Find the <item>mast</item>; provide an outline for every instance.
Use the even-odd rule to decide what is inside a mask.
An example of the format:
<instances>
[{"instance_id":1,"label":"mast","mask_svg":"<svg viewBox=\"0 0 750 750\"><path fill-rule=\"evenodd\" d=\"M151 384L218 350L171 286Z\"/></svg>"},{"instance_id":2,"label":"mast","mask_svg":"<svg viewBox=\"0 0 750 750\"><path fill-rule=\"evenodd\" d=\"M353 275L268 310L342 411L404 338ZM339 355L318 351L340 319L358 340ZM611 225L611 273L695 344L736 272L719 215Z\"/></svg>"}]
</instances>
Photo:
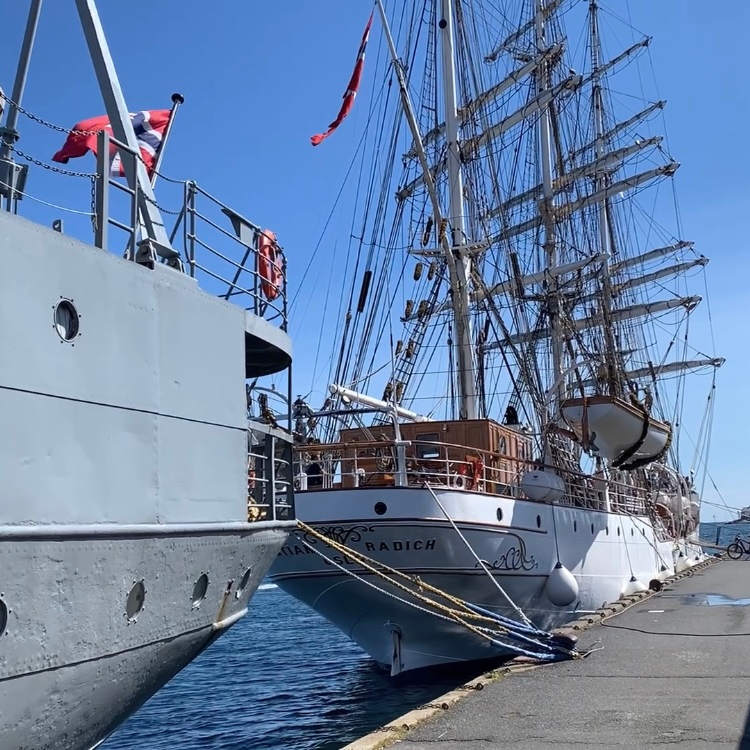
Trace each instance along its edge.
<instances>
[{"instance_id":1,"label":"mast","mask_svg":"<svg viewBox=\"0 0 750 750\"><path fill-rule=\"evenodd\" d=\"M541 109L539 120L539 138L542 172L542 192L543 196L542 219L544 230L544 238L543 247L545 255L545 265L549 270L557 265L557 256L555 243L552 172L551 165L550 112L548 104ZM565 392L563 361L563 340L560 322L560 298L555 285L548 295L548 300L551 334L552 366L552 376L557 403L553 415L557 410ZM545 9L543 0L537 0L535 20L536 45L538 50L546 49L545 28ZM537 74L538 94L543 95L549 88L549 63L545 60L540 64Z\"/></svg>"},{"instance_id":2,"label":"mast","mask_svg":"<svg viewBox=\"0 0 750 750\"><path fill-rule=\"evenodd\" d=\"M128 146L129 150L138 155L140 151L119 81L94 0L75 0L81 24L109 119L115 138ZM177 268L181 268L180 256L172 247L161 216L145 166L141 160L124 158L122 163L129 189L135 191L138 199L138 209L143 220L145 234L155 253Z\"/></svg>"},{"instance_id":3,"label":"mast","mask_svg":"<svg viewBox=\"0 0 750 750\"><path fill-rule=\"evenodd\" d=\"M0 129L0 196L5 190L6 194L6 208L9 212L14 211L14 207L17 200L16 189L16 167L12 153L12 147L18 139L17 125L19 112L28 74L29 67L42 5L42 0L32 0L30 7L15 80L13 88L5 127ZM0 117L2 112L0 106Z\"/></svg>"},{"instance_id":4,"label":"mast","mask_svg":"<svg viewBox=\"0 0 750 750\"><path fill-rule=\"evenodd\" d=\"M608 219L607 197L603 197L598 203L599 252L604 254L601 273L602 283L601 301L605 342L605 355L609 393L614 396L620 395L621 385L618 373L616 353L617 349L611 323L612 301L612 291L608 251L610 231ZM595 157L600 160L604 154L604 116L599 53L600 47L598 24L598 9L597 0L589 0L593 112L595 140ZM595 177L595 193L605 190L607 181L604 168L597 170Z\"/></svg>"},{"instance_id":5,"label":"mast","mask_svg":"<svg viewBox=\"0 0 750 750\"><path fill-rule=\"evenodd\" d=\"M460 408L459 416L463 419L476 419L478 415L476 387L476 375L472 339L470 312L469 281L471 273L471 260L461 249L466 243L462 169L459 142L459 124L457 107L452 0L436 0L440 5L440 17L441 43L448 173L449 183L449 205L447 215L451 230L451 248L445 248L449 268L455 267L455 274L451 274L452 290L452 303L457 342L457 361L459 378Z\"/></svg>"}]
</instances>

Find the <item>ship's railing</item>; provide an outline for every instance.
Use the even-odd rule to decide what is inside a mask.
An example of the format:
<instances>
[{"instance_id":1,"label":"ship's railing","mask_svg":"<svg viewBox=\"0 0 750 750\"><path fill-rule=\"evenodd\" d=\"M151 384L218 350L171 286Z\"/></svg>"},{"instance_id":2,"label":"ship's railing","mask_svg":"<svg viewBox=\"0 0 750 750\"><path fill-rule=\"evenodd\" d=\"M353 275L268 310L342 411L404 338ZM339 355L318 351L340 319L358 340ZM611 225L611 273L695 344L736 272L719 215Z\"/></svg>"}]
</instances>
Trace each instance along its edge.
<instances>
[{"instance_id":1,"label":"ship's railing","mask_svg":"<svg viewBox=\"0 0 750 750\"><path fill-rule=\"evenodd\" d=\"M288 318L286 260L283 251L272 234L247 219L193 182L184 182L182 206L176 211L169 211L176 216L169 238L172 248L156 248L156 254L174 264L180 256L186 265L185 271L198 280L201 288L240 306L286 331ZM94 201L95 245L106 250L109 246L109 227L116 227L128 237L124 255L127 259L144 262L139 243L141 220L139 214L139 189L111 176L110 163L110 146L117 148L123 162L129 161L133 166L141 156L103 130L99 135L98 156L98 173L107 177L97 179ZM127 196L126 218L118 219L110 209L110 195L111 187Z\"/></svg>"},{"instance_id":2,"label":"ship's railing","mask_svg":"<svg viewBox=\"0 0 750 750\"><path fill-rule=\"evenodd\" d=\"M342 443L314 444L295 448L294 476L296 488L301 491L348 489L356 487L404 487L425 485L462 489L489 495L517 499L529 499L521 488L521 479L532 469L548 469L564 479L565 493L554 501L560 505L643 515L647 510L648 491L644 488L610 480L606 480L517 457L475 448L442 442L377 440Z\"/></svg>"},{"instance_id":3,"label":"ship's railing","mask_svg":"<svg viewBox=\"0 0 750 750\"><path fill-rule=\"evenodd\" d=\"M177 231L182 228L182 243L190 274L201 282L210 279L212 284L219 286L218 296L241 305L254 314L287 330L287 303L286 260L274 237L242 216L194 183L190 182L185 185L184 219L178 218L170 238L174 243ZM263 237L267 237L274 253L273 257L262 257L260 246ZM222 213L225 222L228 218L232 231L219 224L220 218L213 213ZM260 266L267 263L269 273L263 274Z\"/></svg>"},{"instance_id":4,"label":"ship's railing","mask_svg":"<svg viewBox=\"0 0 750 750\"><path fill-rule=\"evenodd\" d=\"M288 520L294 518L294 490L292 474L292 446L287 436L273 429L260 425L248 429L248 518L250 522L264 520Z\"/></svg>"}]
</instances>

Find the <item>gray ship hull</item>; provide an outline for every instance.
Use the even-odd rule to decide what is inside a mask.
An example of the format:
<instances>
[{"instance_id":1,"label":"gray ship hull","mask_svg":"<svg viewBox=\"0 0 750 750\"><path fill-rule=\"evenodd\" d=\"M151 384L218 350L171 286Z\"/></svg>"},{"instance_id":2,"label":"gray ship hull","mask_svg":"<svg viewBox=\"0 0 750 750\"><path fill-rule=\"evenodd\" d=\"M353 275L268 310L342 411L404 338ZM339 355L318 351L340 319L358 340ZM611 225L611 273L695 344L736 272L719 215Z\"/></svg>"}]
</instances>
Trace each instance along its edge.
<instances>
[{"instance_id":1,"label":"gray ship hull","mask_svg":"<svg viewBox=\"0 0 750 750\"><path fill-rule=\"evenodd\" d=\"M9 750L88 750L104 740L115 728L247 611L248 603L285 540L293 523L264 522L255 524L220 525L166 530L99 528L95 536L84 527L54 530L37 527L24 537L16 530L11 537L0 541L0 567L3 571L3 598L20 604L8 610L5 631L0 641L6 647L0 661L0 747ZM131 589L142 580L146 596L128 600ZM204 600L198 602L204 580L196 585L205 572L209 581ZM141 600L143 609L129 619L128 608L138 607Z\"/></svg>"},{"instance_id":2,"label":"gray ship hull","mask_svg":"<svg viewBox=\"0 0 750 750\"><path fill-rule=\"evenodd\" d=\"M0 518L0 749L5 750L90 750L246 612L248 602L295 524L289 483L273 473L288 444L288 434L270 435L263 424L249 430L245 381L259 372L275 372L288 358L283 350L272 363L260 345L272 336L272 327L246 310L201 291L195 279L161 263L150 269L0 210L0 261L5 266L0 303L0 345L7 356L0 358L0 406L4 430L0 450L3 503ZM259 455L253 497L248 497L249 440ZM272 339L291 349L286 333L275 332Z\"/></svg>"},{"instance_id":3,"label":"gray ship hull","mask_svg":"<svg viewBox=\"0 0 750 750\"><path fill-rule=\"evenodd\" d=\"M0 350L0 382L2 509L0 513L0 750L91 750L211 643L247 613L249 601L294 526L290 408L254 421L247 393L266 377L279 375L289 392L291 355L282 251L256 226L191 182L184 184L184 204L179 220L185 230L182 252L173 247L158 208L140 144L155 148L156 131L150 111L129 116L93 0L75 1L112 131L98 130L92 212L93 244L69 236L55 216L50 229L15 215L27 189L25 174L12 160L17 116L41 3L32 1L9 114L0 136ZM110 171L113 145L126 172L127 190ZM80 132L70 132L59 154L75 144L67 158L78 156ZM180 95L176 94L155 160L160 156ZM258 274L278 257L272 286ZM135 119L142 116L144 141L136 139Z\"/></svg>"}]
</instances>

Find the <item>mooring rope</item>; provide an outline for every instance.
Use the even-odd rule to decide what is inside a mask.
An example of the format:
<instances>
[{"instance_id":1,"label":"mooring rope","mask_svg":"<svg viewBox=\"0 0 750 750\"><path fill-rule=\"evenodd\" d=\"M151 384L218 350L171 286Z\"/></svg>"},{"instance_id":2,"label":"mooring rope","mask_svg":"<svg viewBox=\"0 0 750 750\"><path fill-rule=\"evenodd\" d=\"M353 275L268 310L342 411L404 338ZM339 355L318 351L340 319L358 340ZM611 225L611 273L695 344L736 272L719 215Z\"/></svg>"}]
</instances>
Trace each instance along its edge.
<instances>
[{"instance_id":1,"label":"mooring rope","mask_svg":"<svg viewBox=\"0 0 750 750\"><path fill-rule=\"evenodd\" d=\"M490 572L484 561L480 559L473 548L448 513L432 488L425 481L424 488L428 489L438 506L460 538L487 575L499 591L515 611L526 624L531 626L532 624L525 614L515 603Z\"/></svg>"},{"instance_id":2,"label":"mooring rope","mask_svg":"<svg viewBox=\"0 0 750 750\"><path fill-rule=\"evenodd\" d=\"M344 555L386 582L434 609L428 609L385 590L335 561L304 539L300 539L303 545L344 573L385 595L428 614L461 625L499 648L543 661L553 661L565 658L581 658L585 655L567 648L552 640L552 634L536 629L530 622L524 625L472 604L371 558L319 532L298 519L300 530ZM426 596L391 578L388 574L408 580L411 584L428 591L451 602L461 609L454 609ZM526 644L535 650L530 650L521 646L497 640L498 636ZM469 619L492 624L492 628L484 627L468 622Z\"/></svg>"}]
</instances>

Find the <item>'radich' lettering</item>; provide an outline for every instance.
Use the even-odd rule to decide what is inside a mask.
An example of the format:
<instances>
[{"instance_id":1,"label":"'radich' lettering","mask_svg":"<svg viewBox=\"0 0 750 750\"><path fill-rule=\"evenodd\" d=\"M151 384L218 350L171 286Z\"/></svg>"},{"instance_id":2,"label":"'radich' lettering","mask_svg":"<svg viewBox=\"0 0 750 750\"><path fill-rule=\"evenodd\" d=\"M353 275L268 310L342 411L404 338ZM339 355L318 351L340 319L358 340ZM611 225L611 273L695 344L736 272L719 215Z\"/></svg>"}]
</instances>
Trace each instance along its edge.
<instances>
[{"instance_id":1,"label":"'radich' lettering","mask_svg":"<svg viewBox=\"0 0 750 750\"><path fill-rule=\"evenodd\" d=\"M365 544L366 551L372 552L379 551L399 551L422 550L435 550L436 539L430 539L428 540L412 540L387 542L383 541L376 543L368 541Z\"/></svg>"},{"instance_id":2,"label":"'radich' lettering","mask_svg":"<svg viewBox=\"0 0 750 750\"><path fill-rule=\"evenodd\" d=\"M378 543L369 541L365 542L365 548L367 552L386 551L405 551L434 550L436 546L436 539L430 539L426 540L408 540L402 541L398 540L389 542L382 541ZM293 556L310 554L314 554L313 550L305 545L284 545L279 552L277 556ZM331 559L340 564L355 564L350 559L334 556Z\"/></svg>"}]
</instances>

